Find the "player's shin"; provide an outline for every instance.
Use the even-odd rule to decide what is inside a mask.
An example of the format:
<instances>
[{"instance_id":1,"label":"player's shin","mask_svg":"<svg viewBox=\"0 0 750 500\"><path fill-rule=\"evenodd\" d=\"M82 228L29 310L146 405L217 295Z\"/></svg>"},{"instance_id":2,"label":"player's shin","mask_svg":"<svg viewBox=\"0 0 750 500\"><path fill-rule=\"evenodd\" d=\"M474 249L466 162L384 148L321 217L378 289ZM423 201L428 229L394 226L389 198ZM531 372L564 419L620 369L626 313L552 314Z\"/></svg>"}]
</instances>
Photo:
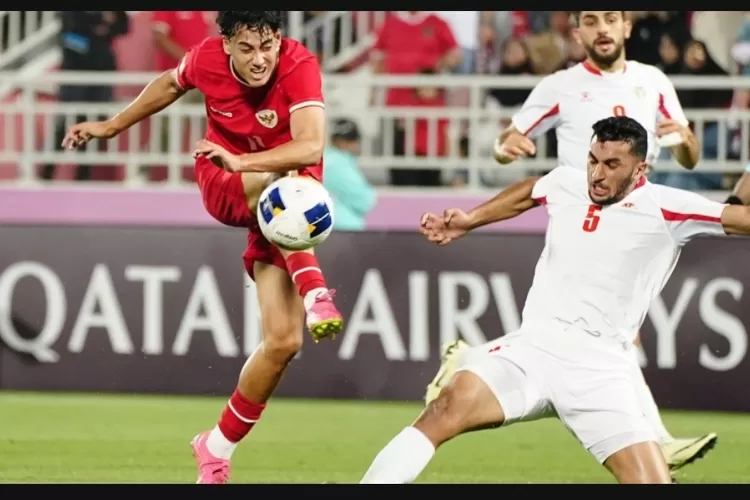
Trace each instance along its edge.
<instances>
[{"instance_id":1,"label":"player's shin","mask_svg":"<svg viewBox=\"0 0 750 500\"><path fill-rule=\"evenodd\" d=\"M403 484L413 482L429 463L435 453L435 448L431 441L419 430L414 427L407 427L387 444L384 449L378 454L359 484Z\"/></svg>"},{"instance_id":2,"label":"player's shin","mask_svg":"<svg viewBox=\"0 0 750 500\"><path fill-rule=\"evenodd\" d=\"M295 252L282 250L281 252L285 259L287 268L290 275L300 296L303 300L306 310L310 308L314 302L317 295L327 291L326 282L317 259L312 250L298 251Z\"/></svg>"}]
</instances>

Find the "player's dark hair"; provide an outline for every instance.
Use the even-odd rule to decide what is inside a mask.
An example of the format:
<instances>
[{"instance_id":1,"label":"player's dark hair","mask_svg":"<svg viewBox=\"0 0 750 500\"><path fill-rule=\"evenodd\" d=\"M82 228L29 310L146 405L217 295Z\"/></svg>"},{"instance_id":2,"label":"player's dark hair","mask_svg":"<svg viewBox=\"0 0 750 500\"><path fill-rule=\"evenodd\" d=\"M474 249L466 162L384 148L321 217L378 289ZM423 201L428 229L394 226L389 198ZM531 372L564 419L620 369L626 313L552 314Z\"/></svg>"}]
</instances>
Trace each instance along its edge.
<instances>
[{"instance_id":1,"label":"player's dark hair","mask_svg":"<svg viewBox=\"0 0 750 500\"><path fill-rule=\"evenodd\" d=\"M641 160L645 161L648 149L648 134L644 127L638 122L630 117L622 116L614 116L600 120L593 125L593 136L599 143L608 142L626 142L630 145L632 154Z\"/></svg>"},{"instance_id":2,"label":"player's dark hair","mask_svg":"<svg viewBox=\"0 0 750 500\"><path fill-rule=\"evenodd\" d=\"M568 11L570 20L570 23L574 26L579 26L580 16L580 15L582 11ZM622 13L623 19L626 19L627 16L626 11L619 11Z\"/></svg>"},{"instance_id":3,"label":"player's dark hair","mask_svg":"<svg viewBox=\"0 0 750 500\"><path fill-rule=\"evenodd\" d=\"M267 31L276 32L281 28L282 22L282 11L218 11L217 24L221 35L226 38L230 38L238 33L238 31L244 28L262 33Z\"/></svg>"}]
</instances>

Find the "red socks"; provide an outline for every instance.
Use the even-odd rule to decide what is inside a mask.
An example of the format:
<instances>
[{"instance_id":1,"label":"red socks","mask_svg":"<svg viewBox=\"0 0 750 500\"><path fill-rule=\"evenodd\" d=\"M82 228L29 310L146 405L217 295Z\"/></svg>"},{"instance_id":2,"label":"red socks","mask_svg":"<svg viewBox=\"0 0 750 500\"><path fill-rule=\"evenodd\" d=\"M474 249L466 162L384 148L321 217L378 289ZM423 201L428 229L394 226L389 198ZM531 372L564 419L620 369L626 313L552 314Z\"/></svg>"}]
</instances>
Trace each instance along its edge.
<instances>
[{"instance_id":1,"label":"red socks","mask_svg":"<svg viewBox=\"0 0 750 500\"><path fill-rule=\"evenodd\" d=\"M327 288L326 284L317 259L315 255L304 252L297 252L290 255L286 260L287 269L293 281L297 288L299 295L304 298L310 291L320 288Z\"/></svg>"},{"instance_id":2,"label":"red socks","mask_svg":"<svg viewBox=\"0 0 750 500\"><path fill-rule=\"evenodd\" d=\"M243 439L250 431L259 419L266 405L253 403L240 394L238 390L235 390L221 415L218 426L222 434L231 442L236 443Z\"/></svg>"}]
</instances>

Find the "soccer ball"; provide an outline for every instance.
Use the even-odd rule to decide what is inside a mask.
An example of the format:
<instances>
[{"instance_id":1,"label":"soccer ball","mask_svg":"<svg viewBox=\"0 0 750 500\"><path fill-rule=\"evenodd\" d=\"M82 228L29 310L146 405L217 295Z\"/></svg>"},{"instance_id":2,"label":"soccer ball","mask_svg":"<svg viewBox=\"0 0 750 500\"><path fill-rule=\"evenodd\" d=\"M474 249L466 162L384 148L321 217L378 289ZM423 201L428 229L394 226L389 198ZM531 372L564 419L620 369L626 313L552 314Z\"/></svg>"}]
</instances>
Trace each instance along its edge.
<instances>
[{"instance_id":1,"label":"soccer ball","mask_svg":"<svg viewBox=\"0 0 750 500\"><path fill-rule=\"evenodd\" d=\"M332 200L328 192L320 182L300 175L278 179L266 188L261 195L258 206L257 213L260 228L265 238L280 248L291 250L305 250L318 245L327 239L333 228L334 217Z\"/></svg>"}]
</instances>

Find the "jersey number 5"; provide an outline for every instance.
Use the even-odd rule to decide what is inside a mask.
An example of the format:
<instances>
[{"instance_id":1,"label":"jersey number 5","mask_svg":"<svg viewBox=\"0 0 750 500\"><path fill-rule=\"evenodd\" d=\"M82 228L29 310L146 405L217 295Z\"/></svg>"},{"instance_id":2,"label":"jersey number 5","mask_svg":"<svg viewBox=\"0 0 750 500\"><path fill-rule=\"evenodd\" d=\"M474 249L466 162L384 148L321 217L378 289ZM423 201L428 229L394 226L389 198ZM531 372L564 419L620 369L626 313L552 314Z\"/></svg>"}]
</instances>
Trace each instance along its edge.
<instances>
[{"instance_id":1,"label":"jersey number 5","mask_svg":"<svg viewBox=\"0 0 750 500\"><path fill-rule=\"evenodd\" d=\"M588 211L586 218L584 220L582 228L586 232L590 233L596 231L600 220L599 213L601 210L601 206L597 205L590 205Z\"/></svg>"},{"instance_id":2,"label":"jersey number 5","mask_svg":"<svg viewBox=\"0 0 750 500\"><path fill-rule=\"evenodd\" d=\"M621 105L618 105L614 106L612 111L614 116L626 116L626 112L625 108Z\"/></svg>"}]
</instances>

